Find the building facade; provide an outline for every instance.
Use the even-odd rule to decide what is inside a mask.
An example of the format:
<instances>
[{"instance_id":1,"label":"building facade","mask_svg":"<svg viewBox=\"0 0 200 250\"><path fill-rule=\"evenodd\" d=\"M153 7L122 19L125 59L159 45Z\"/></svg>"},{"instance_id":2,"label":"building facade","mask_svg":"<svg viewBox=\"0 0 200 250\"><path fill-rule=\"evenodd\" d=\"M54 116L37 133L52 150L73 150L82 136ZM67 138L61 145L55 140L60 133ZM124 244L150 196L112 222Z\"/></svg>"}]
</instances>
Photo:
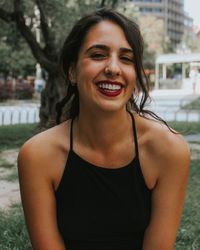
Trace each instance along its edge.
<instances>
[{"instance_id":1,"label":"building facade","mask_svg":"<svg viewBox=\"0 0 200 250\"><path fill-rule=\"evenodd\" d=\"M138 7L138 9L141 15L150 15L155 16L164 20L164 24L165 34L169 38L173 48L175 48L181 41L185 28L185 23L187 19L187 26L190 26L192 21L187 15L184 11L184 0L128 0L125 2L133 2L136 7ZM188 24L189 21L189 25Z\"/></svg>"}]
</instances>

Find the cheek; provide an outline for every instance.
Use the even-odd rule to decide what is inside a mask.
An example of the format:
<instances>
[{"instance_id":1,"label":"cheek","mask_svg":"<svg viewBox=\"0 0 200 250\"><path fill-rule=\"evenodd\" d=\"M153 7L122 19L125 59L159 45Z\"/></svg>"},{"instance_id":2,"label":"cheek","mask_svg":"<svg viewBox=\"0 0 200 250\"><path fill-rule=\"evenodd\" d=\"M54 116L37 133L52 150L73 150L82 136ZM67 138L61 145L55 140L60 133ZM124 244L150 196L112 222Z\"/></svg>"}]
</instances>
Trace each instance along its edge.
<instances>
[{"instance_id":1,"label":"cheek","mask_svg":"<svg viewBox=\"0 0 200 250\"><path fill-rule=\"evenodd\" d=\"M127 69L126 73L128 81L129 81L134 84L136 83L136 74L135 69L131 68L129 69Z\"/></svg>"},{"instance_id":2,"label":"cheek","mask_svg":"<svg viewBox=\"0 0 200 250\"><path fill-rule=\"evenodd\" d=\"M77 75L77 79L79 79L79 82L84 81L88 79L89 80L94 80L103 69L104 66L102 62L95 62L88 59L85 59L77 65L77 71L76 69Z\"/></svg>"}]
</instances>

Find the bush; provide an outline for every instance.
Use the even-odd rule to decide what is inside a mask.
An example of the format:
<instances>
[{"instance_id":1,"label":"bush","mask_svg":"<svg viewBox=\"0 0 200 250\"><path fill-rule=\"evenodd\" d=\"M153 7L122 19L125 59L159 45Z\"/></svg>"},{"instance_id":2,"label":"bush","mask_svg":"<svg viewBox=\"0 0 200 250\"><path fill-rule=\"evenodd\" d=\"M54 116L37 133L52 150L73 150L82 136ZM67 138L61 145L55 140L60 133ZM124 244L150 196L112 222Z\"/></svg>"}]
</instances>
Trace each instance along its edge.
<instances>
[{"instance_id":1,"label":"bush","mask_svg":"<svg viewBox=\"0 0 200 250\"><path fill-rule=\"evenodd\" d=\"M5 101L5 100L14 98L19 99L30 99L32 98L34 93L34 89L33 84L32 85L29 78L29 82L21 79L13 81L13 80L9 78L9 79L6 80L0 79L0 101Z\"/></svg>"},{"instance_id":2,"label":"bush","mask_svg":"<svg viewBox=\"0 0 200 250\"><path fill-rule=\"evenodd\" d=\"M0 101L2 101L12 98L13 96L14 91L13 90L13 86L12 82L9 81L5 82L2 80L0 80Z\"/></svg>"},{"instance_id":3,"label":"bush","mask_svg":"<svg viewBox=\"0 0 200 250\"><path fill-rule=\"evenodd\" d=\"M15 98L18 99L31 99L33 96L34 90L32 86L26 82L17 82L15 88Z\"/></svg>"}]
</instances>

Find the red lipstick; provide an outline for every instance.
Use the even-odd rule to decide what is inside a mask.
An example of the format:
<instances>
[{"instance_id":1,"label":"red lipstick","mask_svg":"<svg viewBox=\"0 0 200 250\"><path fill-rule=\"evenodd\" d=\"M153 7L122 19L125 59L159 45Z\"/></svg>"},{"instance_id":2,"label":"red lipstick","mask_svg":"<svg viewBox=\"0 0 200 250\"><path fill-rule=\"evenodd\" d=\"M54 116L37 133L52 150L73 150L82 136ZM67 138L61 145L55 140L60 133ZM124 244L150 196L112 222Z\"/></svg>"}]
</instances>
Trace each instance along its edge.
<instances>
[{"instance_id":1,"label":"red lipstick","mask_svg":"<svg viewBox=\"0 0 200 250\"><path fill-rule=\"evenodd\" d=\"M111 91L99 88L99 91L103 94L109 97L113 97L117 96L122 92L122 88L118 90Z\"/></svg>"},{"instance_id":2,"label":"red lipstick","mask_svg":"<svg viewBox=\"0 0 200 250\"><path fill-rule=\"evenodd\" d=\"M104 95L110 97L115 97L119 95L122 91L123 90L123 86L122 83L116 81L106 80L102 80L97 83L98 90Z\"/></svg>"}]
</instances>

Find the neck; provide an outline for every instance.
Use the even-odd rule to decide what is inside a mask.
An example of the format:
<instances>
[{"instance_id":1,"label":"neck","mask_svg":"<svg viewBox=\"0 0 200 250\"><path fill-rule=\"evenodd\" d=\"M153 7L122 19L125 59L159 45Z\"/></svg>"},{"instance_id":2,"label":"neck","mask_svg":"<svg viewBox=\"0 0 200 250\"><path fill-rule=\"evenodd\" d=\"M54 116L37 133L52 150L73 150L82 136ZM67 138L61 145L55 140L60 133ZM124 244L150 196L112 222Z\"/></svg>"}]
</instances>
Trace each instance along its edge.
<instances>
[{"instance_id":1,"label":"neck","mask_svg":"<svg viewBox=\"0 0 200 250\"><path fill-rule=\"evenodd\" d=\"M115 145L133 137L129 135L132 133L132 127L131 118L127 111L125 109L115 112L104 112L100 113L94 112L89 112L80 110L80 113L78 117L77 122L75 126L75 134L77 135L79 142L92 148L95 149L105 150L110 149Z\"/></svg>"}]
</instances>

